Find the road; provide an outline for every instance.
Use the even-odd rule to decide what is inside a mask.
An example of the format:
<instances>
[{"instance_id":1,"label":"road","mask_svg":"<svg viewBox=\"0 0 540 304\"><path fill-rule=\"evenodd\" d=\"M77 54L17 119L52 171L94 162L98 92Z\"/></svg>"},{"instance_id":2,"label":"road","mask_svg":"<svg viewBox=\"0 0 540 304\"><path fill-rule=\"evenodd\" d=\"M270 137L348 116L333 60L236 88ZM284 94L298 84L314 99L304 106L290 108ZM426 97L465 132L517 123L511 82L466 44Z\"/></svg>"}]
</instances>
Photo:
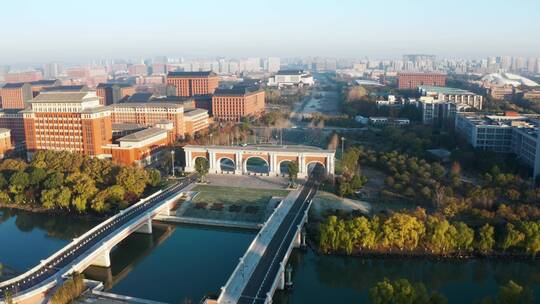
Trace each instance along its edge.
<instances>
[{"instance_id":1,"label":"road","mask_svg":"<svg viewBox=\"0 0 540 304\"><path fill-rule=\"evenodd\" d=\"M176 194L181 190L193 182L197 178L196 174L192 174L180 182L169 187L156 196L133 208L126 209L115 216L114 219L106 224L100 224L102 227L78 240L75 244L70 244L60 250L56 258L42 265L32 272L27 274L15 281L7 285L0 283L0 300L4 297L7 292L14 296L20 294L42 283L58 276L60 270L64 268L81 256L88 253L91 248L98 243L114 233L125 224L138 217L168 198Z\"/></svg>"},{"instance_id":2,"label":"road","mask_svg":"<svg viewBox=\"0 0 540 304\"><path fill-rule=\"evenodd\" d=\"M252 274L242 293L239 304L259 304L265 302L267 293L271 290L274 281L280 270L280 264L284 259L290 245L293 241L297 231L297 227L301 222L304 214L309 206L309 202L316 193L322 177L324 173L324 168L319 164L313 171L300 194L293 204L289 212L285 217L277 230Z\"/></svg>"}]
</instances>

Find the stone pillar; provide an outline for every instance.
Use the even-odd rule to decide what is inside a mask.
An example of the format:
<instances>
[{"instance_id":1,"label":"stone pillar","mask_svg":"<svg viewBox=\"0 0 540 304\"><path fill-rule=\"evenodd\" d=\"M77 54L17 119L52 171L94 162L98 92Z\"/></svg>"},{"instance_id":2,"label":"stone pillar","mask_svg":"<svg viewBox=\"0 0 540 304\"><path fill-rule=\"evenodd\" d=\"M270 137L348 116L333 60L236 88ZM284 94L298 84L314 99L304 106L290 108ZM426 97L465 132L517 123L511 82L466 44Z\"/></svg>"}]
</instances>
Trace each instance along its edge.
<instances>
[{"instance_id":1,"label":"stone pillar","mask_svg":"<svg viewBox=\"0 0 540 304\"><path fill-rule=\"evenodd\" d=\"M107 248L103 250L100 253L92 263L93 266L104 267L109 267L111 266L110 255L110 250L111 249Z\"/></svg>"},{"instance_id":2,"label":"stone pillar","mask_svg":"<svg viewBox=\"0 0 540 304\"><path fill-rule=\"evenodd\" d=\"M305 178L307 175L307 169L305 163L305 158L303 154L299 154L298 159L298 164L299 170L298 177L301 178Z\"/></svg>"},{"instance_id":3,"label":"stone pillar","mask_svg":"<svg viewBox=\"0 0 540 304\"><path fill-rule=\"evenodd\" d=\"M190 151L185 151L185 160L186 164L184 170L184 171L188 172L192 172L194 171L192 159L192 152Z\"/></svg>"},{"instance_id":4,"label":"stone pillar","mask_svg":"<svg viewBox=\"0 0 540 304\"><path fill-rule=\"evenodd\" d=\"M326 159L327 166L326 167L327 174L332 175L333 177L334 173L334 157L332 155L328 155Z\"/></svg>"},{"instance_id":5,"label":"stone pillar","mask_svg":"<svg viewBox=\"0 0 540 304\"><path fill-rule=\"evenodd\" d=\"M285 288L285 271L284 262L281 262L278 274L278 278L279 282L277 286L277 289L282 290L286 289Z\"/></svg>"},{"instance_id":6,"label":"stone pillar","mask_svg":"<svg viewBox=\"0 0 540 304\"><path fill-rule=\"evenodd\" d=\"M234 173L239 175L243 174L243 167L242 156L242 152L236 152L235 167L235 171Z\"/></svg>"},{"instance_id":7,"label":"stone pillar","mask_svg":"<svg viewBox=\"0 0 540 304\"><path fill-rule=\"evenodd\" d=\"M211 151L208 151L208 156L209 168L209 172L212 173L217 173L216 165L215 152Z\"/></svg>"},{"instance_id":8,"label":"stone pillar","mask_svg":"<svg viewBox=\"0 0 540 304\"><path fill-rule=\"evenodd\" d=\"M277 155L274 153L270 153L269 158L270 159L269 166L269 175L272 176L278 176L279 174L279 170L277 162Z\"/></svg>"},{"instance_id":9,"label":"stone pillar","mask_svg":"<svg viewBox=\"0 0 540 304\"><path fill-rule=\"evenodd\" d=\"M152 220L149 216L147 219L145 219L143 223L135 232L140 233L148 234L152 234Z\"/></svg>"},{"instance_id":10,"label":"stone pillar","mask_svg":"<svg viewBox=\"0 0 540 304\"><path fill-rule=\"evenodd\" d=\"M301 247L302 242L301 238L302 226L300 225L297 226L297 231L295 235L295 237L293 241L294 242L293 245L294 248L297 248Z\"/></svg>"}]
</instances>

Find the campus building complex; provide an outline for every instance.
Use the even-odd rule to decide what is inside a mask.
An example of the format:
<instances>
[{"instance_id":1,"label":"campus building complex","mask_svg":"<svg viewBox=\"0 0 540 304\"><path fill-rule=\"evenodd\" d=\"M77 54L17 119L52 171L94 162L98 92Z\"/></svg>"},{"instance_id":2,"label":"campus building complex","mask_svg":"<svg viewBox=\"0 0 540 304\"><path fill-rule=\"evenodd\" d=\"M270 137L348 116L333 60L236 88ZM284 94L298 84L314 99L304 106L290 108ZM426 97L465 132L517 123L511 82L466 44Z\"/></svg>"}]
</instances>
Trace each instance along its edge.
<instances>
[{"instance_id":1,"label":"campus building complex","mask_svg":"<svg viewBox=\"0 0 540 304\"><path fill-rule=\"evenodd\" d=\"M167 85L175 87L176 96L190 97L198 95L202 95L213 94L218 87L219 81L218 75L213 72L209 71L207 72L169 72L167 75Z\"/></svg>"},{"instance_id":2,"label":"campus building complex","mask_svg":"<svg viewBox=\"0 0 540 304\"><path fill-rule=\"evenodd\" d=\"M125 83L99 83L96 89L96 94L98 95L101 105L109 105L118 103L121 100L131 95L135 94L135 88L129 84Z\"/></svg>"},{"instance_id":3,"label":"campus building complex","mask_svg":"<svg viewBox=\"0 0 540 304\"><path fill-rule=\"evenodd\" d=\"M422 122L425 124L430 124L441 123L447 121L454 121L456 113L459 112L469 111L472 109L482 110L483 106L483 97L468 91L459 89L435 86L419 86L418 89L423 96L419 98L418 103L422 111Z\"/></svg>"},{"instance_id":4,"label":"campus building complex","mask_svg":"<svg viewBox=\"0 0 540 304\"><path fill-rule=\"evenodd\" d=\"M429 96L433 97L437 100L444 102L451 102L459 105L468 106L472 108L479 109L481 110L483 107L483 96L465 90L454 88L434 86L421 86L417 88L423 96Z\"/></svg>"},{"instance_id":5,"label":"campus building complex","mask_svg":"<svg viewBox=\"0 0 540 304\"><path fill-rule=\"evenodd\" d=\"M420 86L428 85L431 86L446 86L446 75L439 73L420 73L404 72L398 74L398 89L415 89Z\"/></svg>"},{"instance_id":6,"label":"campus building complex","mask_svg":"<svg viewBox=\"0 0 540 304\"><path fill-rule=\"evenodd\" d=\"M0 88L0 93L1 105L2 109L23 109L27 106L29 101L33 99L32 88L29 83L21 83L8 83Z\"/></svg>"},{"instance_id":7,"label":"campus building complex","mask_svg":"<svg viewBox=\"0 0 540 304\"><path fill-rule=\"evenodd\" d=\"M540 175L540 141L538 131L540 124L540 117L520 115L514 112L510 112L503 115L488 115L473 113L459 113L456 118L455 124L456 132L470 143L474 148L502 153L515 153L521 161L532 168L534 177Z\"/></svg>"},{"instance_id":8,"label":"campus building complex","mask_svg":"<svg viewBox=\"0 0 540 304\"><path fill-rule=\"evenodd\" d=\"M257 117L264 113L265 107L265 92L258 88L235 88L231 89L220 89L216 90L212 98L212 113L215 120L224 121L239 121L244 117Z\"/></svg>"}]
</instances>

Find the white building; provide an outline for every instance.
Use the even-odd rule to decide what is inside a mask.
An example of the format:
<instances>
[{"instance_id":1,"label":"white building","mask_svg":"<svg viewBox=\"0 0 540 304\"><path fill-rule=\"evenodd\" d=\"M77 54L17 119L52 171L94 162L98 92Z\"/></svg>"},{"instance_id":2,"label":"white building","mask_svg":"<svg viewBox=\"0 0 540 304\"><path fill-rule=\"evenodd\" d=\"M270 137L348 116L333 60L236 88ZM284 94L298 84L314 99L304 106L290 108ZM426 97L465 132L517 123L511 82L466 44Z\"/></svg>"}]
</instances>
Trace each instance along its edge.
<instances>
[{"instance_id":1,"label":"white building","mask_svg":"<svg viewBox=\"0 0 540 304\"><path fill-rule=\"evenodd\" d=\"M538 131L540 124L540 117L535 116L513 115L483 115L475 113L459 113L456 118L455 125L456 132L468 141L474 148L502 153L515 153L518 157L525 164L532 168L534 177L540 175L540 141Z\"/></svg>"},{"instance_id":2,"label":"white building","mask_svg":"<svg viewBox=\"0 0 540 304\"><path fill-rule=\"evenodd\" d=\"M268 86L287 87L285 86L300 86L298 87L306 86L310 86L314 85L314 81L313 76L308 73L301 70L281 70L273 76L269 77L268 82Z\"/></svg>"}]
</instances>

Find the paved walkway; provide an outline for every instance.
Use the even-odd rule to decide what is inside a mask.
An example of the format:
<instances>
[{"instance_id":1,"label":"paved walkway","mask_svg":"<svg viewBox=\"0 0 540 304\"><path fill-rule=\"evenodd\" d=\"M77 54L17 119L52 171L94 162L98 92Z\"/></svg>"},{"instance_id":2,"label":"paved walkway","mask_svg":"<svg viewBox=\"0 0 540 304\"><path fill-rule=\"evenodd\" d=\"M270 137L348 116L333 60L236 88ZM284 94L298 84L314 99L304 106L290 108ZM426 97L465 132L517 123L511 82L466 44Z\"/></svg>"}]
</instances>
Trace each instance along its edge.
<instances>
[{"instance_id":1,"label":"paved walkway","mask_svg":"<svg viewBox=\"0 0 540 304\"><path fill-rule=\"evenodd\" d=\"M257 176L240 175L208 174L207 179L209 185L218 186L224 186L241 185L245 188L251 188L274 189L286 189L288 185L288 181L287 178L279 177Z\"/></svg>"}]
</instances>

